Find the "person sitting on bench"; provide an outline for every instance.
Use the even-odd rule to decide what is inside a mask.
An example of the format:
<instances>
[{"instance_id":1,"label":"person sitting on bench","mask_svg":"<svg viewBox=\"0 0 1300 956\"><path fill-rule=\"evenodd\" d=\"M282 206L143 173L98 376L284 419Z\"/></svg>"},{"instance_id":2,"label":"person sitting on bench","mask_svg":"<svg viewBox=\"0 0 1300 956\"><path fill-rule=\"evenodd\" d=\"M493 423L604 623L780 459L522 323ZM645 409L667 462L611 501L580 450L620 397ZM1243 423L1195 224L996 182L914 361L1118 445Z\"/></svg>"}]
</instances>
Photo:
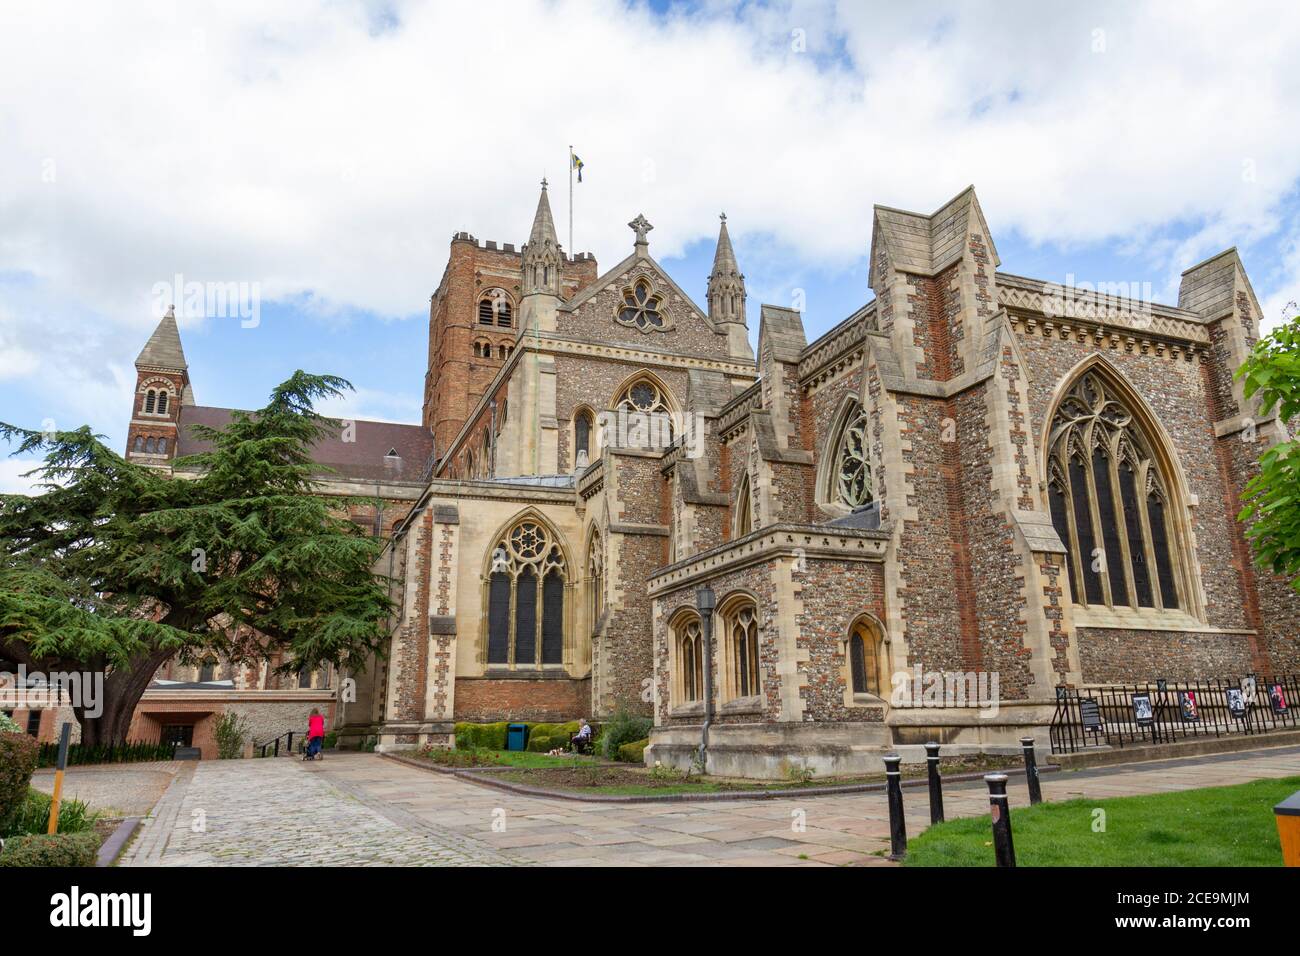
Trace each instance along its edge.
<instances>
[{"instance_id":1,"label":"person sitting on bench","mask_svg":"<svg viewBox=\"0 0 1300 956\"><path fill-rule=\"evenodd\" d=\"M592 739L592 731L590 726L585 719L580 719L580 727L577 733L571 737L571 748L576 753L586 752L591 749Z\"/></svg>"}]
</instances>

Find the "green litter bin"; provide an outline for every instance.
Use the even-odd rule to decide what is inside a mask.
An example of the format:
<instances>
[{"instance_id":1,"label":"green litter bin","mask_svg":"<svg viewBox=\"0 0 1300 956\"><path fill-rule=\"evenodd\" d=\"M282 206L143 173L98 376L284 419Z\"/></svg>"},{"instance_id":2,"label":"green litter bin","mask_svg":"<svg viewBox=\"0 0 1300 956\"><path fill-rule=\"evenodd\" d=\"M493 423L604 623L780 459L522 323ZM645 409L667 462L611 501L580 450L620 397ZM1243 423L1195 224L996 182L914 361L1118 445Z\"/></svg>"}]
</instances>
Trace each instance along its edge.
<instances>
[{"instance_id":1,"label":"green litter bin","mask_svg":"<svg viewBox=\"0 0 1300 956\"><path fill-rule=\"evenodd\" d=\"M509 724L507 730L506 750L511 751L524 751L526 747L527 733L527 726L524 724Z\"/></svg>"}]
</instances>

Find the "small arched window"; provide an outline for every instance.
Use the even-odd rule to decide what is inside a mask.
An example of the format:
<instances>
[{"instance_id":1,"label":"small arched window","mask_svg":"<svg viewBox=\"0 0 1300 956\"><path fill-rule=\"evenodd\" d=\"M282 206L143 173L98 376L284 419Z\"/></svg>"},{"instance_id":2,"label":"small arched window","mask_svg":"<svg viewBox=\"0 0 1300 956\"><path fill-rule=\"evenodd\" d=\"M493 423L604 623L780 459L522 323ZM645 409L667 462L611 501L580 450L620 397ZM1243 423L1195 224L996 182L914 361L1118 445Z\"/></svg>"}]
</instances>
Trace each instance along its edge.
<instances>
[{"instance_id":1,"label":"small arched window","mask_svg":"<svg viewBox=\"0 0 1300 956\"><path fill-rule=\"evenodd\" d=\"M730 604L721 616L726 676L725 685L729 699L744 698L758 695L761 689L760 680L757 607L750 599L740 599Z\"/></svg>"},{"instance_id":2,"label":"small arched window","mask_svg":"<svg viewBox=\"0 0 1300 956\"><path fill-rule=\"evenodd\" d=\"M149 389L146 394L144 411L148 414L153 414L155 409L157 394L154 389Z\"/></svg>"},{"instance_id":3,"label":"small arched window","mask_svg":"<svg viewBox=\"0 0 1300 956\"><path fill-rule=\"evenodd\" d=\"M1154 454L1154 439L1139 425L1129 405L1103 375L1091 370L1080 377L1065 395L1052 419L1048 439L1048 499L1053 524L1069 552L1071 595L1076 604L1177 610L1184 602L1180 592L1180 571L1174 537L1175 510L1170 506L1172 485Z\"/></svg>"},{"instance_id":4,"label":"small arched window","mask_svg":"<svg viewBox=\"0 0 1300 956\"><path fill-rule=\"evenodd\" d=\"M851 683L853 693L881 696L882 679L883 647L878 630L871 622L864 620L854 625L849 638L849 659Z\"/></svg>"},{"instance_id":5,"label":"small arched window","mask_svg":"<svg viewBox=\"0 0 1300 956\"><path fill-rule=\"evenodd\" d=\"M162 389L158 394L158 399L157 410L158 414L166 414L168 405L168 391Z\"/></svg>"},{"instance_id":6,"label":"small arched window","mask_svg":"<svg viewBox=\"0 0 1300 956\"><path fill-rule=\"evenodd\" d=\"M674 630L674 643L676 666L675 681L676 703L687 704L703 700L705 692L703 676L704 648L701 622L698 616L691 614L684 617Z\"/></svg>"},{"instance_id":7,"label":"small arched window","mask_svg":"<svg viewBox=\"0 0 1300 956\"><path fill-rule=\"evenodd\" d=\"M574 456L575 468L591 461L592 443L593 418L589 410L581 409L574 416Z\"/></svg>"},{"instance_id":8,"label":"small arched window","mask_svg":"<svg viewBox=\"0 0 1300 956\"><path fill-rule=\"evenodd\" d=\"M562 550L548 528L537 521L525 519L516 524L497 541L491 556L491 566L486 585L486 599L488 612L487 661L489 665L524 667L563 663L565 614L564 607L567 572Z\"/></svg>"},{"instance_id":9,"label":"small arched window","mask_svg":"<svg viewBox=\"0 0 1300 956\"><path fill-rule=\"evenodd\" d=\"M145 439L142 435L137 435L134 441L133 448L134 452L143 452L145 447Z\"/></svg>"},{"instance_id":10,"label":"small arched window","mask_svg":"<svg viewBox=\"0 0 1300 956\"><path fill-rule=\"evenodd\" d=\"M753 512L751 488L748 471L741 476L734 507L733 537L738 538L750 533L753 529Z\"/></svg>"},{"instance_id":11,"label":"small arched window","mask_svg":"<svg viewBox=\"0 0 1300 956\"><path fill-rule=\"evenodd\" d=\"M615 410L620 413L619 434L629 447L661 448L671 444L674 439L674 429L671 406L663 389L654 381L648 378L640 378L623 389L615 403Z\"/></svg>"}]
</instances>

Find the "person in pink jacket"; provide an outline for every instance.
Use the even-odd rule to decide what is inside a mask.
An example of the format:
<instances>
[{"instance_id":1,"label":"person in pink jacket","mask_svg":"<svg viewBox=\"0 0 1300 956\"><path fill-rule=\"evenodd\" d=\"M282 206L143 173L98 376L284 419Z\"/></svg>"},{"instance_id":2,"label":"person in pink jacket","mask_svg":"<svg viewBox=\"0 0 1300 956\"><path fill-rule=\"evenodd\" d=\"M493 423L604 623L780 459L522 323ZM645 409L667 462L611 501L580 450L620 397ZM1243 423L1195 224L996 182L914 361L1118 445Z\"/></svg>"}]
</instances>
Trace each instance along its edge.
<instances>
[{"instance_id":1,"label":"person in pink jacket","mask_svg":"<svg viewBox=\"0 0 1300 956\"><path fill-rule=\"evenodd\" d=\"M319 759L325 732L323 717L318 710L314 707L309 718L308 743L305 759Z\"/></svg>"}]
</instances>

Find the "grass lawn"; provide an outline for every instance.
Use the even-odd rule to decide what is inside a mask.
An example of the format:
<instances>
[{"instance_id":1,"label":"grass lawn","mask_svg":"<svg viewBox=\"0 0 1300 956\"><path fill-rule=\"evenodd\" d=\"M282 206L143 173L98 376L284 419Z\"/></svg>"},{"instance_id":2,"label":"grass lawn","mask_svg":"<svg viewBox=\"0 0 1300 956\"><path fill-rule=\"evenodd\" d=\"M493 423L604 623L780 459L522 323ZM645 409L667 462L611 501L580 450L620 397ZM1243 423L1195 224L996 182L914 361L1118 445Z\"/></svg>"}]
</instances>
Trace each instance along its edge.
<instances>
[{"instance_id":1,"label":"grass lawn","mask_svg":"<svg viewBox=\"0 0 1300 956\"><path fill-rule=\"evenodd\" d=\"M1013 809L1011 817L1017 864L1021 866L1281 866L1283 857L1272 807L1300 789L1300 776L1155 795L1095 800L1081 799ZM994 866L990 818L986 815L978 818L963 818L935 826L910 841L905 866ZM1094 809L1105 810L1105 832L1093 832Z\"/></svg>"}]
</instances>

